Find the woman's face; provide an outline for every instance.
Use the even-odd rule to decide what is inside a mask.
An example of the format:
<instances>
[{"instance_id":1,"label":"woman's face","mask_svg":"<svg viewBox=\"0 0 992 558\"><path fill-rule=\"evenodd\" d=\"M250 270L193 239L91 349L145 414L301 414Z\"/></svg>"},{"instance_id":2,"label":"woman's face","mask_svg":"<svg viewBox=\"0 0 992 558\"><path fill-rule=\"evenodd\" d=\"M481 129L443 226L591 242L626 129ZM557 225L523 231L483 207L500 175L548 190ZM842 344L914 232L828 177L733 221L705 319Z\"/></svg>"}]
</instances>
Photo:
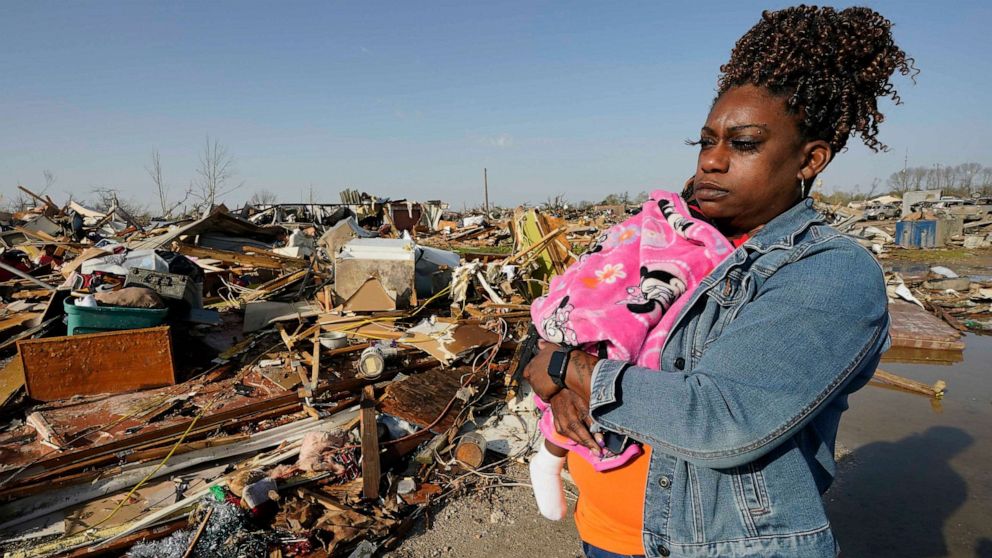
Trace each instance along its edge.
<instances>
[{"instance_id":1,"label":"woman's face","mask_svg":"<svg viewBox=\"0 0 992 558\"><path fill-rule=\"evenodd\" d=\"M694 181L694 195L703 213L712 220L725 235L735 236L752 231L793 206L800 198L800 176L810 180L825 167L830 158L829 145L822 141L805 142L800 134L798 116L788 113L783 99L770 94L763 88L748 85L728 89L714 104L702 129L699 143L700 149Z\"/></svg>"}]
</instances>

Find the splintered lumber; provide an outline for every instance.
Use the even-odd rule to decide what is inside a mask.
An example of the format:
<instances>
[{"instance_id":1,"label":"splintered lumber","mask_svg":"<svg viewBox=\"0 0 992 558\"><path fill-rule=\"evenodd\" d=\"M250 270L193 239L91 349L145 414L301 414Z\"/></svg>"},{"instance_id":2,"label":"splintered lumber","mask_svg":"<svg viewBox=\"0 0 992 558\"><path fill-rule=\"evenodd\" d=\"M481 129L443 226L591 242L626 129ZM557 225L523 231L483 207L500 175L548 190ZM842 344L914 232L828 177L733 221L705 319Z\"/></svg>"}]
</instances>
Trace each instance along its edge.
<instances>
[{"instance_id":1,"label":"splintered lumber","mask_svg":"<svg viewBox=\"0 0 992 558\"><path fill-rule=\"evenodd\" d=\"M241 298L245 301L251 301L266 296L303 278L307 275L308 271L305 269L283 275L265 283L254 287L253 292L246 294Z\"/></svg>"},{"instance_id":2,"label":"splintered lumber","mask_svg":"<svg viewBox=\"0 0 992 558\"><path fill-rule=\"evenodd\" d=\"M55 401L75 396L127 392L176 384L175 370L173 363L170 330L168 326L160 327L18 341L17 345L22 365L27 393L32 398L39 401Z\"/></svg>"},{"instance_id":3,"label":"splintered lumber","mask_svg":"<svg viewBox=\"0 0 992 558\"><path fill-rule=\"evenodd\" d=\"M16 186L23 192L33 198L45 205L47 209L51 210L57 213L60 212L60 208L57 206L49 199L44 198L21 185Z\"/></svg>"},{"instance_id":4,"label":"splintered lumber","mask_svg":"<svg viewBox=\"0 0 992 558\"><path fill-rule=\"evenodd\" d=\"M186 244L178 244L176 251L184 255L199 258L208 258L218 260L224 263L260 268L281 270L286 267L292 267L295 262L267 255L255 254L246 254L224 250L193 246Z\"/></svg>"},{"instance_id":5,"label":"splintered lumber","mask_svg":"<svg viewBox=\"0 0 992 558\"><path fill-rule=\"evenodd\" d=\"M320 350L320 346L319 331L314 334L313 347L312 369L310 381L310 388L311 390L316 388L319 380Z\"/></svg>"},{"instance_id":6,"label":"splintered lumber","mask_svg":"<svg viewBox=\"0 0 992 558\"><path fill-rule=\"evenodd\" d=\"M361 435L363 495L366 499L375 499L379 498L380 468L378 433L375 412L375 406L374 387L370 385L364 387L362 392L360 429Z\"/></svg>"}]
</instances>

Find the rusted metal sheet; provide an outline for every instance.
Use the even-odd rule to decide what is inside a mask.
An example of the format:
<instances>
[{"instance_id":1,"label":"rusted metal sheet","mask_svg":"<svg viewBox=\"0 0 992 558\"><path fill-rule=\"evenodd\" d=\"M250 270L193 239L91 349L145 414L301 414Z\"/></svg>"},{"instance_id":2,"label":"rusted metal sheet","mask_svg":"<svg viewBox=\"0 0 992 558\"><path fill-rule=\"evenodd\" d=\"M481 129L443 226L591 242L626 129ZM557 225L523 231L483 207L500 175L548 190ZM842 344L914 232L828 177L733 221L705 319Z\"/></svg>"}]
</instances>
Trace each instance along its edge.
<instances>
[{"instance_id":1,"label":"rusted metal sheet","mask_svg":"<svg viewBox=\"0 0 992 558\"><path fill-rule=\"evenodd\" d=\"M176 384L169 326L92 334L19 341L17 345L24 371L26 390L31 398L41 401L55 401L75 396L126 392Z\"/></svg>"},{"instance_id":2,"label":"rusted metal sheet","mask_svg":"<svg viewBox=\"0 0 992 558\"><path fill-rule=\"evenodd\" d=\"M907 302L896 301L889 304L889 311L891 320L890 331L893 347L914 348L944 350L963 350L965 346L964 342L960 340L961 334L943 321L917 306Z\"/></svg>"}]
</instances>

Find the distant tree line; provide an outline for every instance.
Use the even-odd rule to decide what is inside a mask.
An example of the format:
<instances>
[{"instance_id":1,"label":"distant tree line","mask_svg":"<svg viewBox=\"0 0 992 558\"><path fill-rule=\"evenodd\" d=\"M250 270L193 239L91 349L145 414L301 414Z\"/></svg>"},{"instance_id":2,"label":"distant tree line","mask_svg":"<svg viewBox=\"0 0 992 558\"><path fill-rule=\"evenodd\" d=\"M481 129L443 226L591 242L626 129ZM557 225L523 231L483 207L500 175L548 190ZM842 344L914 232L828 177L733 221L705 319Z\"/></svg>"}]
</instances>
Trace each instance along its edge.
<instances>
[{"instance_id":1,"label":"distant tree line","mask_svg":"<svg viewBox=\"0 0 992 558\"><path fill-rule=\"evenodd\" d=\"M200 155L195 177L175 196L166 180L160 153L157 149L152 151L149 164L145 169L154 187L155 197L152 207L123 195L120 187L109 185L92 186L86 199L75 199L75 201L99 211L106 212L119 207L140 222L148 222L153 219L170 219L181 216L200 215L223 202L225 196L241 188L245 182L236 182L236 159L222 143L207 136L204 148ZM37 201L18 191L13 198L0 197L0 205L12 212L24 211L37 205ZM56 181L55 174L46 169L43 174L43 187L36 187L31 190L39 195L51 194L51 189ZM270 191L261 190L254 193L249 202L254 204L275 203L278 197ZM68 199L73 200L74 196L70 194Z\"/></svg>"}]
</instances>

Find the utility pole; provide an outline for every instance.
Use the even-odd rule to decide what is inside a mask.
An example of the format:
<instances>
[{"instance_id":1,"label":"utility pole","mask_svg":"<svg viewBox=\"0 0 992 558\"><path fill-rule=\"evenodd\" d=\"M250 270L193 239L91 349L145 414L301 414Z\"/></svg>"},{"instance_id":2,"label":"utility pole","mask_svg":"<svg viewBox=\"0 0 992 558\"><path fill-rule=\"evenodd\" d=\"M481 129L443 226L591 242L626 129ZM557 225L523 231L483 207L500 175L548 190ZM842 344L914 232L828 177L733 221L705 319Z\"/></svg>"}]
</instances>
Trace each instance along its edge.
<instances>
[{"instance_id":1,"label":"utility pole","mask_svg":"<svg viewBox=\"0 0 992 558\"><path fill-rule=\"evenodd\" d=\"M487 170L488 169L484 168L484 209L487 218L489 215L489 210L488 189Z\"/></svg>"}]
</instances>

